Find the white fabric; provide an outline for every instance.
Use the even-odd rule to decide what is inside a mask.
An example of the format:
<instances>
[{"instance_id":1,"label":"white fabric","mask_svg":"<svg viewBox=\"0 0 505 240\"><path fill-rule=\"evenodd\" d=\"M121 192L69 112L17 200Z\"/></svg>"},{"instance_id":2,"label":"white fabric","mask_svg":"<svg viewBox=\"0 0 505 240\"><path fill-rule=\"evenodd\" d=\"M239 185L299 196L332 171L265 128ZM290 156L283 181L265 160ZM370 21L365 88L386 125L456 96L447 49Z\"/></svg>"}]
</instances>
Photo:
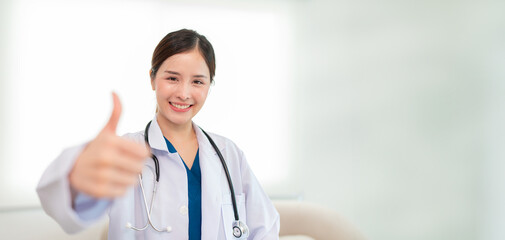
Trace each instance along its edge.
<instances>
[{"instance_id":1,"label":"white fabric","mask_svg":"<svg viewBox=\"0 0 505 240\"><path fill-rule=\"evenodd\" d=\"M171 227L172 231L168 233L158 233L151 228L138 232L125 227L128 222L137 227L143 227L147 221L141 193L139 185L132 187L124 196L113 200L111 206L108 210L109 216L109 239L123 240L128 239L172 239L181 240L188 239L188 215L184 210L188 204L188 191L186 171L183 163L177 153L169 153L164 139L155 116L149 131L149 140L152 152L158 157L160 164L160 178L154 207L151 216L156 227L161 228ZM241 150L231 141L221 136L209 133L222 153L227 164L233 183L238 206L240 219L246 223L251 231L248 239L254 240L265 239L278 239L279 227L279 215L272 203L261 187L251 170ZM208 140L199 128L193 124L197 136L202 177L202 240L233 239L231 226L234 219L229 186L220 159ZM97 215L95 219L88 221L83 221L72 207L72 202L68 179L68 175L76 158L83 149L84 145L66 149L45 171L39 183L37 190L44 210L57 221L66 232L73 233L83 230L93 222L98 220L105 212ZM154 162L147 158L143 172L143 182L148 203L151 201L154 169ZM123 136L140 143L144 143L144 135L143 131Z\"/></svg>"}]
</instances>

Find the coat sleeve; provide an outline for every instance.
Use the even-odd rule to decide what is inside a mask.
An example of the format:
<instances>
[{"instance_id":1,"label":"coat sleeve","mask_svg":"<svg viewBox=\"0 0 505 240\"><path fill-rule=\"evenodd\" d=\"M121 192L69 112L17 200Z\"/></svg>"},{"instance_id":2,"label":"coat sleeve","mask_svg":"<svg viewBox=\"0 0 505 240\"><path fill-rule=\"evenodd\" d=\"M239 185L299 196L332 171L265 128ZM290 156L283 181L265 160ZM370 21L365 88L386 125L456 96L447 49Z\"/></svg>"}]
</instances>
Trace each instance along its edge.
<instances>
[{"instance_id":1,"label":"coat sleeve","mask_svg":"<svg viewBox=\"0 0 505 240\"><path fill-rule=\"evenodd\" d=\"M81 145L69 148L63 151L60 156L55 159L44 172L36 189L43 208L46 213L56 220L66 233L76 233L83 230L93 223L100 219L107 211L110 204L110 200L100 200L89 197L81 193L72 194L68 178L70 172L76 159L85 147L85 143Z\"/></svg>"},{"instance_id":2,"label":"coat sleeve","mask_svg":"<svg viewBox=\"0 0 505 240\"><path fill-rule=\"evenodd\" d=\"M241 160L241 168L243 188L246 195L246 207L247 217L246 222L249 228L250 234L248 239L257 240L279 240L280 219L279 215L273 204L266 193L264 191L248 164L243 153L240 150Z\"/></svg>"}]
</instances>

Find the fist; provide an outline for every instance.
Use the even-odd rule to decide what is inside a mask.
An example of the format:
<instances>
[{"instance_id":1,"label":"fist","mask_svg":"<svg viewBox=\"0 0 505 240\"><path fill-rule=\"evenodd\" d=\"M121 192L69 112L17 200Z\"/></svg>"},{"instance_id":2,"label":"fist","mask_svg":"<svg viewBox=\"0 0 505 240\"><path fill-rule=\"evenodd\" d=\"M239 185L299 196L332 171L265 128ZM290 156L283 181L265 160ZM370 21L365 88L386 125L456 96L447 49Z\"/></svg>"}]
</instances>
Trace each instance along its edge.
<instances>
[{"instance_id":1,"label":"fist","mask_svg":"<svg viewBox=\"0 0 505 240\"><path fill-rule=\"evenodd\" d=\"M121 104L117 95L113 92L113 109L109 120L105 126L99 133L84 149L77 159L69 175L70 185L76 190L97 198L113 198L123 195L129 187L135 184L138 178L138 174L141 173L143 166L143 160L149 157L150 153L146 146L120 137L116 135L116 129L121 113Z\"/></svg>"}]
</instances>

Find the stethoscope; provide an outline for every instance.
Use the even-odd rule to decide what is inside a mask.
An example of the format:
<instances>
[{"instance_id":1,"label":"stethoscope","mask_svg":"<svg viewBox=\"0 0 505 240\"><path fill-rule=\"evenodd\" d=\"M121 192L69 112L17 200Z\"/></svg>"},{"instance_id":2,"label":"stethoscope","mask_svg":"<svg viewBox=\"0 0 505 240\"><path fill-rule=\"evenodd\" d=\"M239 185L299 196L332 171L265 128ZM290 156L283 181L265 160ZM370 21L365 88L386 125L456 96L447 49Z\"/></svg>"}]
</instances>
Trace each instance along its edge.
<instances>
[{"instance_id":1,"label":"stethoscope","mask_svg":"<svg viewBox=\"0 0 505 240\"><path fill-rule=\"evenodd\" d=\"M233 233L234 237L238 239L243 238L247 238L249 234L249 230L247 226L244 222L240 221L239 218L233 186L231 178L225 160L217 146L213 140L204 130L200 128L207 138L216 152L219 157L226 175L229 187L231 194L231 198L234 212L234 216L235 220L232 225ZM171 232L171 227L157 228L153 223L151 217L151 212L153 208L153 205L157 190L157 186L159 182L160 171L159 168L159 162L156 156L151 152L151 158L153 159L155 167L155 182L153 179L153 192L151 200L150 207L148 206L144 189L142 182L142 175L140 174L138 175L140 186L142 193L144 205L147 215L147 220L146 224L142 227L134 227L131 223L127 223L126 227L138 231L143 231L150 225L155 231L160 232ZM148 137L148 131L150 127L152 120L146 126L144 136L145 141L150 148Z\"/></svg>"}]
</instances>

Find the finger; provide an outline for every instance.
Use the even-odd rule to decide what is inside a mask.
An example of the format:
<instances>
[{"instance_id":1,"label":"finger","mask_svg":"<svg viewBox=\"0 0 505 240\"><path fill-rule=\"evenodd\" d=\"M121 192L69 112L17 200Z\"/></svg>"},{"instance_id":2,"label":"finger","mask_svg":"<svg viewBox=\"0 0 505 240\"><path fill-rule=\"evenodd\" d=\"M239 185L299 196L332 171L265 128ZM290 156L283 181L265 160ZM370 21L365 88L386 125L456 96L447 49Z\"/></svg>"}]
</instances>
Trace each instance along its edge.
<instances>
[{"instance_id":1,"label":"finger","mask_svg":"<svg viewBox=\"0 0 505 240\"><path fill-rule=\"evenodd\" d=\"M97 198L102 198L108 195L107 186L104 184L91 177L84 180L79 181L79 188L75 188L77 189L81 192L82 192L90 196Z\"/></svg>"},{"instance_id":2,"label":"finger","mask_svg":"<svg viewBox=\"0 0 505 240\"><path fill-rule=\"evenodd\" d=\"M133 174L137 174L141 172L143 168L143 161L139 160L139 158L123 151L120 149L112 149L101 155L101 156L96 157L100 159L98 159L92 163L92 168L99 171L105 169L120 169L129 172ZM99 172L95 172L92 174L99 174Z\"/></svg>"},{"instance_id":3,"label":"finger","mask_svg":"<svg viewBox=\"0 0 505 240\"><path fill-rule=\"evenodd\" d=\"M112 168L102 169L96 172L92 178L86 184L86 188L90 195L97 197L113 197L118 196L122 192L126 191L127 188L135 184L138 178L138 174L130 174L120 170Z\"/></svg>"},{"instance_id":4,"label":"finger","mask_svg":"<svg viewBox=\"0 0 505 240\"><path fill-rule=\"evenodd\" d=\"M124 194L128 188L129 187L125 187L118 185L110 183L102 184L96 184L95 182L93 189L90 189L90 191L88 194L94 197L99 198L112 198L120 196Z\"/></svg>"},{"instance_id":5,"label":"finger","mask_svg":"<svg viewBox=\"0 0 505 240\"><path fill-rule=\"evenodd\" d=\"M131 156L141 161L149 157L150 153L146 146L146 145L131 141L131 140L127 139L119 138L121 139L117 139L117 145L123 153Z\"/></svg>"},{"instance_id":6,"label":"finger","mask_svg":"<svg viewBox=\"0 0 505 240\"><path fill-rule=\"evenodd\" d=\"M107 176L109 185L110 184L115 185L119 187L128 187L136 183L136 182L138 178L138 173L132 173L125 171L115 168L117 169L111 169L107 171L108 176Z\"/></svg>"},{"instance_id":7,"label":"finger","mask_svg":"<svg viewBox=\"0 0 505 240\"><path fill-rule=\"evenodd\" d=\"M113 102L113 109L109 120L105 126L103 130L103 131L107 131L115 134L118 122L119 122L120 117L122 110L122 106L120 101L119 98L115 92L112 92Z\"/></svg>"},{"instance_id":8,"label":"finger","mask_svg":"<svg viewBox=\"0 0 505 240\"><path fill-rule=\"evenodd\" d=\"M113 168L122 171L126 173L135 175L141 173L144 166L143 162L138 160L138 158L126 154L122 154L118 157L118 161L114 161L114 165Z\"/></svg>"}]
</instances>

